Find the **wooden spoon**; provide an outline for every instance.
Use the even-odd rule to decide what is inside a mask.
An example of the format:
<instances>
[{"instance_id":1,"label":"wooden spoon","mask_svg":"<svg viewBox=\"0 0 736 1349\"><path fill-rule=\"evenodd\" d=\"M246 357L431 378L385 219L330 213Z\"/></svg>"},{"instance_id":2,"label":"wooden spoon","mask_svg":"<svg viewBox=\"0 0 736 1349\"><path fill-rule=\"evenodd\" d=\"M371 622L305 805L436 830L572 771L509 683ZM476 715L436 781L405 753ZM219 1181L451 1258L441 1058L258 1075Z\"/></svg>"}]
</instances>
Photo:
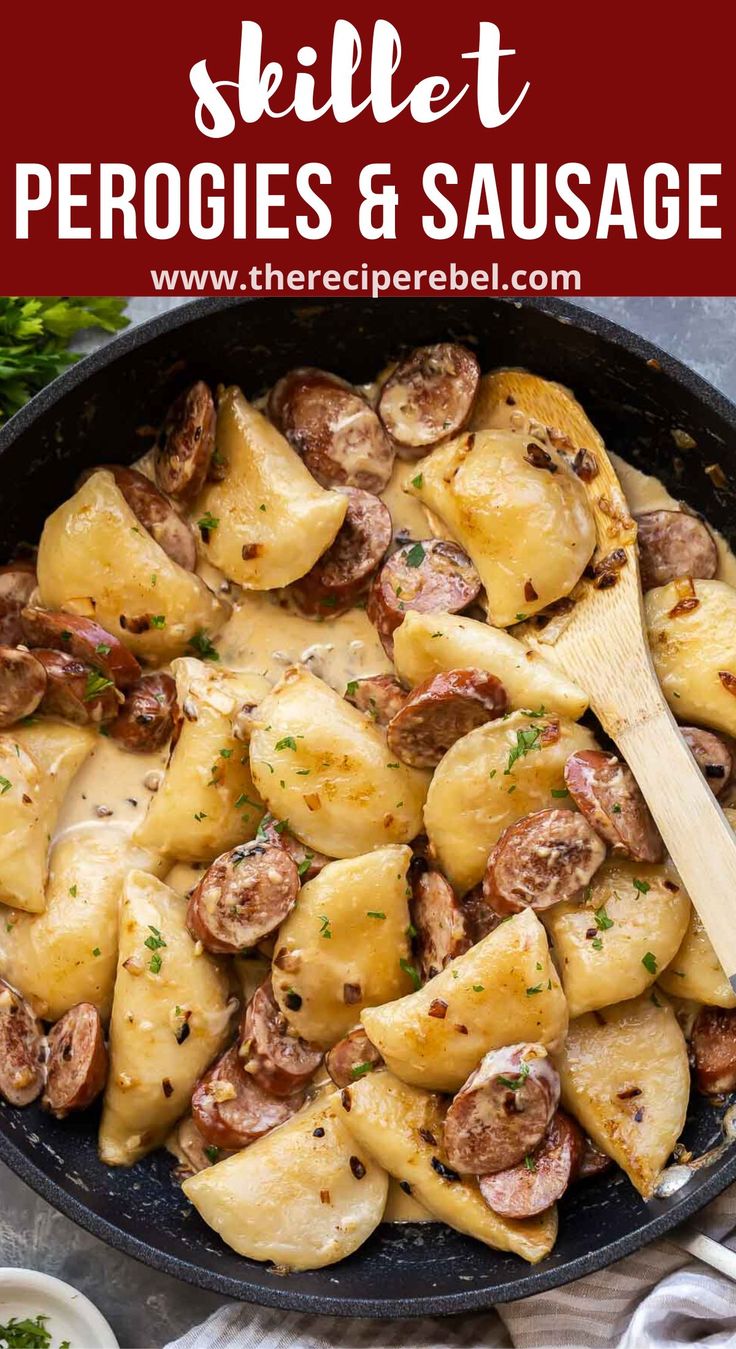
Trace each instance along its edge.
<instances>
[{"instance_id":1,"label":"wooden spoon","mask_svg":"<svg viewBox=\"0 0 736 1349\"><path fill-rule=\"evenodd\" d=\"M577 469L586 486L598 533L591 580L583 580L572 594L573 606L566 606L544 627L533 619L525 625L524 637L587 692L592 710L631 768L732 988L736 991L736 837L693 758L666 703L651 661L646 634L636 546L636 527L602 440L573 396L561 386L521 371L499 371L485 378L473 418L474 429L507 426L545 436L568 456L587 453Z\"/></svg>"}]
</instances>

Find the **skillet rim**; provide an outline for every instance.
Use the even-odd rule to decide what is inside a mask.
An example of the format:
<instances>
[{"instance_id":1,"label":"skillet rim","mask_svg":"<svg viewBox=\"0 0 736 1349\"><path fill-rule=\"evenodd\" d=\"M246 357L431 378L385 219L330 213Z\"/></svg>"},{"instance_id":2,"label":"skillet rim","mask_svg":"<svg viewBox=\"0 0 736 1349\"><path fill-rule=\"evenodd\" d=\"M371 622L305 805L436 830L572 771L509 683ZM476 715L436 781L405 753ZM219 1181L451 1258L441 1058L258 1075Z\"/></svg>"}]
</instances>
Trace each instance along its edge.
<instances>
[{"instance_id":1,"label":"skillet rim","mask_svg":"<svg viewBox=\"0 0 736 1349\"><path fill-rule=\"evenodd\" d=\"M54 1180L20 1148L2 1126L4 1112L0 1110L0 1157L20 1179L60 1212L109 1246L186 1283L244 1302L275 1308L343 1317L408 1319L429 1315L450 1315L482 1310L559 1287L608 1266L661 1237L706 1206L736 1180L736 1148L728 1152L669 1208L605 1245L559 1265L530 1267L499 1287L483 1286L451 1293L387 1300L377 1296L353 1297L320 1294L289 1287L287 1281L274 1285L256 1282L265 1268L249 1262L242 1279L207 1269L184 1257L172 1255L131 1234L97 1213ZM148 342L211 315L275 297L211 298L178 305L136 325L81 359L42 390L0 428L0 459L11 444L32 429L37 419L63 401L66 395L124 356L146 346ZM663 373L728 423L736 434L736 406L704 378L661 348L600 314L555 297L492 298L495 303L536 310L595 337L642 360L657 362ZM300 308L324 304L335 296L299 298ZM277 297L286 306L297 303L295 297Z\"/></svg>"}]
</instances>

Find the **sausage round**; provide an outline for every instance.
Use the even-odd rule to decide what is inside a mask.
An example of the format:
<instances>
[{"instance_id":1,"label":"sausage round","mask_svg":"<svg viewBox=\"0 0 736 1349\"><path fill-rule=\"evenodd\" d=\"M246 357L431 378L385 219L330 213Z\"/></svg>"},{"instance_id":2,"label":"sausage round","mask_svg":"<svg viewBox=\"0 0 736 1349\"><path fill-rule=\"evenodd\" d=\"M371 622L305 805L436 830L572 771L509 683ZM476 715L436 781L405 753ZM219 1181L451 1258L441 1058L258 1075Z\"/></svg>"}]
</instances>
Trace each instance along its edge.
<instances>
[{"instance_id":1,"label":"sausage round","mask_svg":"<svg viewBox=\"0 0 736 1349\"><path fill-rule=\"evenodd\" d=\"M589 1138L584 1137L582 1153L576 1173L572 1179L583 1180L596 1177L609 1171L613 1165L612 1159L598 1148Z\"/></svg>"},{"instance_id":2,"label":"sausage round","mask_svg":"<svg viewBox=\"0 0 736 1349\"><path fill-rule=\"evenodd\" d=\"M324 487L345 485L377 493L383 490L391 476L395 451L376 413L354 388L334 375L309 367L302 367L289 372L273 389L269 401L269 415L301 457L316 480Z\"/></svg>"},{"instance_id":3,"label":"sausage round","mask_svg":"<svg viewBox=\"0 0 736 1349\"><path fill-rule=\"evenodd\" d=\"M464 912L450 884L440 872L430 867L422 857L414 857L409 874L411 886L410 912L412 924L416 932L414 940L414 953L422 979L426 982L442 971L451 960L467 951L471 944Z\"/></svg>"},{"instance_id":4,"label":"sausage round","mask_svg":"<svg viewBox=\"0 0 736 1349\"><path fill-rule=\"evenodd\" d=\"M606 856L606 846L585 818L568 810L550 809L532 813L514 822L505 829L490 853L483 880L483 894L486 901L499 915L504 916L529 908L540 911L566 899L572 899L587 885Z\"/></svg>"},{"instance_id":5,"label":"sausage round","mask_svg":"<svg viewBox=\"0 0 736 1349\"><path fill-rule=\"evenodd\" d=\"M577 807L603 840L619 852L624 852L637 861L657 863L664 858L664 847L646 802L628 766L612 754L597 750L576 752L567 759L564 773L566 785Z\"/></svg>"},{"instance_id":6,"label":"sausage round","mask_svg":"<svg viewBox=\"0 0 736 1349\"><path fill-rule=\"evenodd\" d=\"M28 606L22 610L23 641L32 648L41 647L61 651L98 670L122 689L126 689L141 677L141 668L137 660L117 637L109 633L93 620L67 612Z\"/></svg>"},{"instance_id":7,"label":"sausage round","mask_svg":"<svg viewBox=\"0 0 736 1349\"><path fill-rule=\"evenodd\" d=\"M244 1071L237 1047L233 1046L210 1068L196 1086L192 1098L192 1115L197 1128L208 1145L235 1150L243 1148L290 1118L303 1103L303 1093L297 1093L290 1097L277 1097L268 1092L253 1076Z\"/></svg>"},{"instance_id":8,"label":"sausage round","mask_svg":"<svg viewBox=\"0 0 736 1349\"><path fill-rule=\"evenodd\" d=\"M20 616L23 606L27 604L37 585L35 565L31 560L20 559L0 567L0 644L14 646L25 641Z\"/></svg>"},{"instance_id":9,"label":"sausage round","mask_svg":"<svg viewBox=\"0 0 736 1349\"><path fill-rule=\"evenodd\" d=\"M29 652L12 647L0 646L0 729L8 727L34 712L42 700L46 687L46 673L42 664Z\"/></svg>"},{"instance_id":10,"label":"sausage round","mask_svg":"<svg viewBox=\"0 0 736 1349\"><path fill-rule=\"evenodd\" d=\"M325 1065L332 1080L338 1087L343 1088L350 1085L367 1073L383 1065L382 1056L368 1038L360 1025L328 1051L325 1060Z\"/></svg>"},{"instance_id":11,"label":"sausage round","mask_svg":"<svg viewBox=\"0 0 736 1349\"><path fill-rule=\"evenodd\" d=\"M685 511L667 510L655 510L637 516L639 560L642 587L645 591L666 584L679 577L710 579L716 575L718 560L716 543L709 529L700 518Z\"/></svg>"},{"instance_id":12,"label":"sausage round","mask_svg":"<svg viewBox=\"0 0 736 1349\"><path fill-rule=\"evenodd\" d=\"M348 683L344 697L350 703L366 714L378 725L386 727L390 721L403 706L408 695L393 675L384 674L359 678Z\"/></svg>"},{"instance_id":13,"label":"sausage round","mask_svg":"<svg viewBox=\"0 0 736 1349\"><path fill-rule=\"evenodd\" d=\"M182 393L168 409L154 453L154 470L157 484L161 491L179 500L188 502L198 495L207 477L215 448L216 412L212 394L207 384L200 380Z\"/></svg>"},{"instance_id":14,"label":"sausage round","mask_svg":"<svg viewBox=\"0 0 736 1349\"><path fill-rule=\"evenodd\" d=\"M118 695L114 685L103 675L72 656L60 651L35 648L34 653L35 659L43 666L46 677L46 687L39 709L42 713L65 720L77 725L98 725L111 721L117 714L119 706Z\"/></svg>"},{"instance_id":15,"label":"sausage round","mask_svg":"<svg viewBox=\"0 0 736 1349\"><path fill-rule=\"evenodd\" d=\"M402 621L407 610L422 612L457 612L465 608L477 598L481 585L477 571L464 551L455 544L445 540L433 539L406 543L389 557L373 582L367 604L367 615L376 627L383 646L391 659L393 655L393 633Z\"/></svg>"},{"instance_id":16,"label":"sausage round","mask_svg":"<svg viewBox=\"0 0 736 1349\"><path fill-rule=\"evenodd\" d=\"M401 446L422 451L442 440L452 437L464 426L470 414L478 389L480 371L477 359L471 351L457 344L443 343L416 349L400 362L383 385L379 396L378 413L389 435Z\"/></svg>"},{"instance_id":17,"label":"sausage round","mask_svg":"<svg viewBox=\"0 0 736 1349\"><path fill-rule=\"evenodd\" d=\"M691 1041L691 1051L693 1056L698 1089L705 1094L726 1094L736 1090L736 1010L709 1006L701 1009L693 1025Z\"/></svg>"},{"instance_id":18,"label":"sausage round","mask_svg":"<svg viewBox=\"0 0 736 1349\"><path fill-rule=\"evenodd\" d=\"M479 1183L481 1194L490 1208L501 1216L516 1220L531 1217L542 1212L560 1199L578 1172L584 1145L582 1133L575 1122L563 1112L557 1111L541 1144L518 1165L493 1175L480 1176Z\"/></svg>"},{"instance_id":19,"label":"sausage round","mask_svg":"<svg viewBox=\"0 0 736 1349\"><path fill-rule=\"evenodd\" d=\"M299 890L298 867L283 847L256 839L224 853L212 863L190 896L187 913L187 923L191 933L209 952L232 954L252 947L276 930L294 906Z\"/></svg>"},{"instance_id":20,"label":"sausage round","mask_svg":"<svg viewBox=\"0 0 736 1349\"><path fill-rule=\"evenodd\" d=\"M42 1028L25 1000L9 985L0 978L0 1093L12 1106L26 1106L39 1096L43 1088L45 1075L45 1046Z\"/></svg>"},{"instance_id":21,"label":"sausage round","mask_svg":"<svg viewBox=\"0 0 736 1349\"><path fill-rule=\"evenodd\" d=\"M559 1076L542 1045L524 1043L490 1051L454 1098L447 1112L444 1127L444 1142L450 1165L461 1174L485 1175L506 1170L515 1166L541 1142L559 1103L560 1085Z\"/></svg>"},{"instance_id":22,"label":"sausage round","mask_svg":"<svg viewBox=\"0 0 736 1349\"><path fill-rule=\"evenodd\" d=\"M89 1003L80 1003L73 1007L53 1026L48 1037L47 1078L41 1104L58 1118L62 1118L70 1112L87 1108L104 1089L108 1068L108 1057L101 1020L97 1008Z\"/></svg>"},{"instance_id":23,"label":"sausage round","mask_svg":"<svg viewBox=\"0 0 736 1349\"><path fill-rule=\"evenodd\" d=\"M729 746L718 736L712 732L692 727L681 727L680 731L715 796L719 796L728 784L733 773L733 757Z\"/></svg>"},{"instance_id":24,"label":"sausage round","mask_svg":"<svg viewBox=\"0 0 736 1349\"><path fill-rule=\"evenodd\" d=\"M259 837L264 838L273 845L282 847L294 861L301 882L305 883L315 877L332 859L326 855L305 845L285 827L285 822L277 822L273 816L265 815L259 827Z\"/></svg>"},{"instance_id":25,"label":"sausage round","mask_svg":"<svg viewBox=\"0 0 736 1349\"><path fill-rule=\"evenodd\" d=\"M27 604L37 585L37 580L35 563L29 559L18 559L0 567L0 601L8 602L16 605L20 608Z\"/></svg>"},{"instance_id":26,"label":"sausage round","mask_svg":"<svg viewBox=\"0 0 736 1349\"><path fill-rule=\"evenodd\" d=\"M502 920L501 916L489 906L484 897L482 883L478 883L462 898L461 903L470 940L473 945L480 941L498 926Z\"/></svg>"},{"instance_id":27,"label":"sausage round","mask_svg":"<svg viewBox=\"0 0 736 1349\"><path fill-rule=\"evenodd\" d=\"M338 488L348 499L347 515L334 541L309 572L291 585L291 592L299 608L309 616L334 616L351 608L365 593L391 542L392 522L388 509L378 497L366 491L351 487Z\"/></svg>"},{"instance_id":28,"label":"sausage round","mask_svg":"<svg viewBox=\"0 0 736 1349\"><path fill-rule=\"evenodd\" d=\"M266 1090L279 1097L291 1095L309 1082L322 1061L323 1053L321 1048L293 1034L274 997L270 976L255 992L245 1010L241 1031L240 1055L246 1072L251 1073Z\"/></svg>"},{"instance_id":29,"label":"sausage round","mask_svg":"<svg viewBox=\"0 0 736 1349\"><path fill-rule=\"evenodd\" d=\"M124 702L109 727L109 735L119 742L124 749L134 753L151 753L161 748L170 740L174 727L176 708L176 684L174 679L166 673L156 673L143 676L127 690Z\"/></svg>"},{"instance_id":30,"label":"sausage round","mask_svg":"<svg viewBox=\"0 0 736 1349\"><path fill-rule=\"evenodd\" d=\"M113 474L117 486L137 520L171 559L188 571L195 571L197 557L194 530L150 479L136 470L114 465L105 465L106 469Z\"/></svg>"},{"instance_id":31,"label":"sausage round","mask_svg":"<svg viewBox=\"0 0 736 1349\"><path fill-rule=\"evenodd\" d=\"M405 763L415 768L434 768L455 742L477 727L504 714L508 704L506 691L497 676L472 668L439 672L414 688L387 727L387 739L390 750Z\"/></svg>"}]
</instances>

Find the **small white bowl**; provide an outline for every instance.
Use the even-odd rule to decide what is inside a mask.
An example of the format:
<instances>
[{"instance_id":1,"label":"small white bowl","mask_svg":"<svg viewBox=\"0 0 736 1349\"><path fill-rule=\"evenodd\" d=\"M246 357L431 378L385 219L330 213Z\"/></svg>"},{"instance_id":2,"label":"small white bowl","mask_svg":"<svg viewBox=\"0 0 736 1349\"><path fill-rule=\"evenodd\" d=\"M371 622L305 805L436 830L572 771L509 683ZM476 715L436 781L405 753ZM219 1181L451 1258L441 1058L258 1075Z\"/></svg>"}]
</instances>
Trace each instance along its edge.
<instances>
[{"instance_id":1,"label":"small white bowl","mask_svg":"<svg viewBox=\"0 0 736 1349\"><path fill-rule=\"evenodd\" d=\"M119 1349L118 1341L108 1323L90 1300L69 1284L44 1273L22 1268L0 1267L0 1325L6 1324L11 1317L33 1319L40 1314L48 1318L44 1325L51 1335L52 1349L57 1349L64 1340L68 1340L73 1349Z\"/></svg>"}]
</instances>

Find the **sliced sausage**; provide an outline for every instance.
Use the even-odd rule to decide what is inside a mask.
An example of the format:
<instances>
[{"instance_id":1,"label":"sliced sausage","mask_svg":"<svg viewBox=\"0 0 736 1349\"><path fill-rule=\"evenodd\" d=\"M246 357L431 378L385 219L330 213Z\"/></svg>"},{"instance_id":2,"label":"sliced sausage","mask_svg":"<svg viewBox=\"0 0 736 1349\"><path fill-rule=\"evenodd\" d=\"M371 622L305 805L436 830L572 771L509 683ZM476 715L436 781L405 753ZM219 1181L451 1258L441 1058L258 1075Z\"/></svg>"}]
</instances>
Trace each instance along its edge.
<instances>
[{"instance_id":1,"label":"sliced sausage","mask_svg":"<svg viewBox=\"0 0 736 1349\"><path fill-rule=\"evenodd\" d=\"M209 952L232 954L251 948L275 931L294 906L299 890L298 867L283 847L256 839L224 853L213 862L191 894L187 912L187 924L192 935L201 941Z\"/></svg>"},{"instance_id":2,"label":"sliced sausage","mask_svg":"<svg viewBox=\"0 0 736 1349\"><path fill-rule=\"evenodd\" d=\"M381 389L378 405L378 413L389 435L401 446L420 451L454 435L464 426L470 414L478 389L480 371L477 359L471 351L457 344L443 343L416 349L400 362Z\"/></svg>"},{"instance_id":3,"label":"sliced sausage","mask_svg":"<svg viewBox=\"0 0 736 1349\"><path fill-rule=\"evenodd\" d=\"M197 556L195 535L191 526L178 512L173 504L148 477L136 470L117 465L106 464L95 467L81 474L80 483L102 468L113 474L117 486L130 509L144 528L172 560L187 570L195 571Z\"/></svg>"},{"instance_id":4,"label":"sliced sausage","mask_svg":"<svg viewBox=\"0 0 736 1349\"><path fill-rule=\"evenodd\" d=\"M365 677L348 682L344 696L347 701L369 716L378 725L386 727L390 721L403 706L407 697L406 691L394 676L385 674Z\"/></svg>"},{"instance_id":5,"label":"sliced sausage","mask_svg":"<svg viewBox=\"0 0 736 1349\"><path fill-rule=\"evenodd\" d=\"M307 1085L322 1061L323 1049L294 1034L274 998L270 976L256 991L245 1009L241 1031L240 1055L246 1072L252 1074L264 1088L277 1096L289 1096Z\"/></svg>"},{"instance_id":6,"label":"sliced sausage","mask_svg":"<svg viewBox=\"0 0 736 1349\"><path fill-rule=\"evenodd\" d=\"M265 1089L254 1076L245 1072L236 1046L233 1046L211 1067L197 1085L192 1096L192 1115L197 1128L208 1145L235 1150L245 1147L287 1120L300 1108L304 1098L301 1092L289 1097L276 1097Z\"/></svg>"},{"instance_id":7,"label":"sliced sausage","mask_svg":"<svg viewBox=\"0 0 736 1349\"><path fill-rule=\"evenodd\" d=\"M109 727L109 735L119 742L124 749L134 753L150 753L162 748L171 738L174 727L176 708L176 684L174 679L166 673L157 673L143 676L127 691L124 702Z\"/></svg>"},{"instance_id":8,"label":"sliced sausage","mask_svg":"<svg viewBox=\"0 0 736 1349\"><path fill-rule=\"evenodd\" d=\"M46 687L39 709L42 713L79 725L99 725L111 721L117 714L119 706L118 695L114 685L103 675L72 656L59 651L36 648L34 652L35 659L43 666L46 678Z\"/></svg>"},{"instance_id":9,"label":"sliced sausage","mask_svg":"<svg viewBox=\"0 0 736 1349\"><path fill-rule=\"evenodd\" d=\"M502 917L525 909L543 910L563 900L574 898L589 882L606 857L606 846L585 818L568 810L550 809L532 813L514 822L505 829L490 853L483 880L483 894L486 901Z\"/></svg>"},{"instance_id":10,"label":"sliced sausage","mask_svg":"<svg viewBox=\"0 0 736 1349\"><path fill-rule=\"evenodd\" d=\"M474 601L480 592L481 584L477 571L464 551L455 544L445 540L434 539L403 544L385 563L372 584L367 606L368 618L374 623L387 655L393 657L393 633L402 621L407 610L422 612L458 612Z\"/></svg>"},{"instance_id":11,"label":"sliced sausage","mask_svg":"<svg viewBox=\"0 0 736 1349\"><path fill-rule=\"evenodd\" d=\"M584 1137L582 1153L576 1174L573 1178L577 1180L583 1180L596 1177L609 1171L613 1165L612 1159L598 1148L588 1137Z\"/></svg>"},{"instance_id":12,"label":"sliced sausage","mask_svg":"<svg viewBox=\"0 0 736 1349\"><path fill-rule=\"evenodd\" d=\"M514 1167L492 1175L481 1176L479 1182L481 1194L491 1209L501 1216L516 1220L531 1217L542 1212L560 1199L578 1172L584 1145L582 1134L575 1121L559 1110L552 1121L545 1137L539 1146Z\"/></svg>"},{"instance_id":13,"label":"sliced sausage","mask_svg":"<svg viewBox=\"0 0 736 1349\"><path fill-rule=\"evenodd\" d=\"M41 1104L59 1119L73 1111L87 1108L104 1089L108 1070L108 1056L101 1020L97 1008L89 1003L81 1003L71 1008L53 1027L48 1035L47 1080Z\"/></svg>"},{"instance_id":14,"label":"sliced sausage","mask_svg":"<svg viewBox=\"0 0 736 1349\"><path fill-rule=\"evenodd\" d=\"M338 1087L343 1088L350 1085L367 1073L383 1065L382 1056L368 1038L360 1025L340 1041L326 1054L325 1065L332 1080Z\"/></svg>"},{"instance_id":15,"label":"sliced sausage","mask_svg":"<svg viewBox=\"0 0 736 1349\"><path fill-rule=\"evenodd\" d=\"M291 586L291 593L302 612L310 616L334 616L351 608L364 595L391 542L392 522L388 509L378 497L366 491L351 487L338 488L348 498L347 514L334 541L309 572Z\"/></svg>"},{"instance_id":16,"label":"sliced sausage","mask_svg":"<svg viewBox=\"0 0 736 1349\"><path fill-rule=\"evenodd\" d=\"M45 1075L45 1044L42 1028L25 1000L4 981L0 978L0 1094L13 1106L24 1106L35 1100L42 1091Z\"/></svg>"},{"instance_id":17,"label":"sliced sausage","mask_svg":"<svg viewBox=\"0 0 736 1349\"><path fill-rule=\"evenodd\" d=\"M387 738L390 751L405 763L417 768L434 768L455 742L477 727L504 714L508 704L506 691L497 676L472 668L439 672L414 688L387 727Z\"/></svg>"},{"instance_id":18,"label":"sliced sausage","mask_svg":"<svg viewBox=\"0 0 736 1349\"><path fill-rule=\"evenodd\" d=\"M303 884L312 879L333 859L322 853L305 845L289 831L284 821L276 821L272 815L265 815L259 827L258 837L265 839L273 845L282 847L293 860L297 868L298 876Z\"/></svg>"},{"instance_id":19,"label":"sliced sausage","mask_svg":"<svg viewBox=\"0 0 736 1349\"><path fill-rule=\"evenodd\" d=\"M461 1174L483 1175L505 1170L515 1165L536 1147L544 1136L559 1102L560 1086L559 1076L542 1045L523 1043L488 1052L452 1101L445 1118L444 1141L450 1165Z\"/></svg>"},{"instance_id":20,"label":"sliced sausage","mask_svg":"<svg viewBox=\"0 0 736 1349\"><path fill-rule=\"evenodd\" d=\"M728 784L733 773L733 758L730 748L720 737L709 731L691 727L681 727L680 731L715 796L719 796Z\"/></svg>"},{"instance_id":21,"label":"sliced sausage","mask_svg":"<svg viewBox=\"0 0 736 1349\"><path fill-rule=\"evenodd\" d=\"M157 483L162 492L181 501L188 502L198 495L203 486L208 474L215 446L216 412L212 394L206 383L198 381L177 398L168 411L154 452L154 470Z\"/></svg>"},{"instance_id":22,"label":"sliced sausage","mask_svg":"<svg viewBox=\"0 0 736 1349\"><path fill-rule=\"evenodd\" d=\"M14 646L24 641L22 626L20 615L23 607L27 603L37 586L35 565L31 560L19 559L0 567L0 644Z\"/></svg>"},{"instance_id":23,"label":"sliced sausage","mask_svg":"<svg viewBox=\"0 0 736 1349\"><path fill-rule=\"evenodd\" d=\"M726 1094L736 1090L736 1010L709 1006L701 1009L693 1026L691 1041L691 1050L694 1060L697 1085L699 1090L705 1094Z\"/></svg>"},{"instance_id":24,"label":"sliced sausage","mask_svg":"<svg viewBox=\"0 0 736 1349\"><path fill-rule=\"evenodd\" d=\"M334 375L309 367L303 367L290 372L274 387L269 400L269 415L302 458L315 479L325 487L345 485L377 493L383 490L391 476L395 451L376 413L354 388Z\"/></svg>"},{"instance_id":25,"label":"sliced sausage","mask_svg":"<svg viewBox=\"0 0 736 1349\"><path fill-rule=\"evenodd\" d=\"M565 768L565 783L577 807L603 840L619 852L624 852L637 861L657 863L664 858L664 846L645 800L628 766L614 755L598 750L576 752L568 758Z\"/></svg>"},{"instance_id":26,"label":"sliced sausage","mask_svg":"<svg viewBox=\"0 0 736 1349\"><path fill-rule=\"evenodd\" d=\"M464 912L450 884L440 872L430 867L422 857L414 857L409 874L411 886L410 912L412 924L416 932L414 940L414 953L422 979L426 982L444 969L451 960L467 951L471 944Z\"/></svg>"},{"instance_id":27,"label":"sliced sausage","mask_svg":"<svg viewBox=\"0 0 736 1349\"><path fill-rule=\"evenodd\" d=\"M32 714L40 704L46 688L46 673L42 664L26 651L0 645L0 728L5 728Z\"/></svg>"},{"instance_id":28,"label":"sliced sausage","mask_svg":"<svg viewBox=\"0 0 736 1349\"><path fill-rule=\"evenodd\" d=\"M700 518L686 511L656 510L637 516L639 559L642 587L645 591L668 583L680 577L710 579L715 576L718 565L718 555L715 541L707 526Z\"/></svg>"},{"instance_id":29,"label":"sliced sausage","mask_svg":"<svg viewBox=\"0 0 736 1349\"><path fill-rule=\"evenodd\" d=\"M497 927L503 919L484 899L482 883L478 883L461 900L467 930L472 944L476 944Z\"/></svg>"},{"instance_id":30,"label":"sliced sausage","mask_svg":"<svg viewBox=\"0 0 736 1349\"><path fill-rule=\"evenodd\" d=\"M206 1143L191 1115L187 1115L181 1121L177 1129L176 1142L181 1158L181 1169L180 1176L196 1174L231 1155L230 1151L219 1146Z\"/></svg>"},{"instance_id":31,"label":"sliced sausage","mask_svg":"<svg viewBox=\"0 0 736 1349\"><path fill-rule=\"evenodd\" d=\"M0 567L0 601L11 603L20 608L27 604L37 585L37 580L35 562L29 559L18 559Z\"/></svg>"},{"instance_id":32,"label":"sliced sausage","mask_svg":"<svg viewBox=\"0 0 736 1349\"><path fill-rule=\"evenodd\" d=\"M137 660L118 638L108 632L92 619L60 611L27 606L23 609L21 617L25 644L32 648L39 647L59 650L98 670L122 689L126 689L141 677L141 668Z\"/></svg>"}]
</instances>

